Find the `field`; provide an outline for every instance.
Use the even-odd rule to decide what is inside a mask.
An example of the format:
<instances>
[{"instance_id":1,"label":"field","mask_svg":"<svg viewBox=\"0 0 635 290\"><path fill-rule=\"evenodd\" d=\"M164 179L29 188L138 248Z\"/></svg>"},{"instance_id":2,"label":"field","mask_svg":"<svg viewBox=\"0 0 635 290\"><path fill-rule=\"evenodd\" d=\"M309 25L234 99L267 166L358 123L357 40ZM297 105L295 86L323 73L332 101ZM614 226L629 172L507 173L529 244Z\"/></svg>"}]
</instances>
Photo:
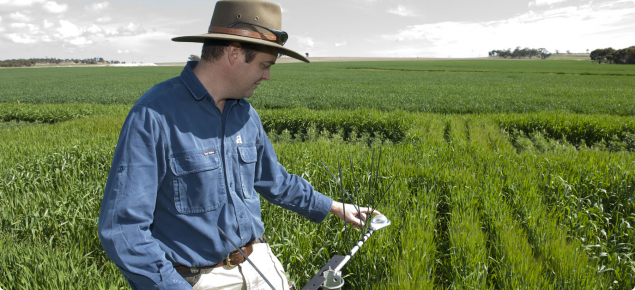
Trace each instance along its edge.
<instances>
[{"instance_id":1,"label":"field","mask_svg":"<svg viewBox=\"0 0 635 290\"><path fill-rule=\"evenodd\" d=\"M258 110L281 163L291 172L308 179L318 191L341 200L339 188L320 162L335 171L341 163L344 185L349 190L360 189L359 204L377 203L382 192L395 180L384 201L376 205L394 224L372 236L345 269L347 289L495 289L633 289L635 285L634 229L635 223L635 67L562 60L531 61L459 60L447 61L300 63L278 64L272 68L272 80L261 85L249 102ZM97 235L97 221L107 174L123 120L134 101L155 83L179 75L181 67L144 67L136 68L57 68L0 70L0 269L0 289L129 289L124 279L102 250ZM333 254L345 254L347 246L341 222L331 215L322 224L312 224L298 215L263 201L263 216L269 241L292 279L303 286ZM369 184L376 184L375 198L368 198ZM360 235L353 229L351 241Z\"/></svg>"}]
</instances>

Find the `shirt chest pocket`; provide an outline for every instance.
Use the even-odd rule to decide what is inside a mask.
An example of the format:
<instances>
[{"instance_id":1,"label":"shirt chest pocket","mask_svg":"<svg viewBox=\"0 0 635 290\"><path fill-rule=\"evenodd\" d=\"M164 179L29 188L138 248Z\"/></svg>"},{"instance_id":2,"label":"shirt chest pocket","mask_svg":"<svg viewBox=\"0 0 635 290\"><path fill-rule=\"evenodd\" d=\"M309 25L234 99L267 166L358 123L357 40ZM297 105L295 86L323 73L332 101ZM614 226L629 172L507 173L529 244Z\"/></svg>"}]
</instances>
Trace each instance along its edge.
<instances>
[{"instance_id":1,"label":"shirt chest pocket","mask_svg":"<svg viewBox=\"0 0 635 290\"><path fill-rule=\"evenodd\" d=\"M238 147L238 151L240 160L240 173L241 183L243 194L246 199L252 198L256 196L254 188L255 172L256 163L257 159L257 152L256 147Z\"/></svg>"},{"instance_id":2,"label":"shirt chest pocket","mask_svg":"<svg viewBox=\"0 0 635 290\"><path fill-rule=\"evenodd\" d=\"M227 201L221 167L221 161L218 153L211 151L206 152L178 154L170 159L170 163L171 169L175 176L173 180L174 196L175 207L178 212L185 214L202 213L215 210L222 206Z\"/></svg>"}]
</instances>

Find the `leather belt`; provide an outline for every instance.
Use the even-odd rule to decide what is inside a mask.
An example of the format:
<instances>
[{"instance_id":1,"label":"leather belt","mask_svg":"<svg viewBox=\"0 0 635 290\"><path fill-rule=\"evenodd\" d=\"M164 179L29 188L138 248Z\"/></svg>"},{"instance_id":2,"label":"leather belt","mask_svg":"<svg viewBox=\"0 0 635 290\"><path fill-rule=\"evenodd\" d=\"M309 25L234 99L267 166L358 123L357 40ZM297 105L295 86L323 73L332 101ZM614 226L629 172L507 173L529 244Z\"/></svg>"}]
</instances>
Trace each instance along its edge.
<instances>
[{"instance_id":1,"label":"leather belt","mask_svg":"<svg viewBox=\"0 0 635 290\"><path fill-rule=\"evenodd\" d=\"M227 258L220 262L216 264L208 266L196 267L188 267L180 265L174 267L175 270L180 271L185 271L189 270L193 273L198 273L200 270L214 268L225 266L232 268L245 261L246 260L242 254L236 250L231 252ZM245 246L240 248L248 257L253 251L253 245L256 243L267 243L264 235L256 240L249 243Z\"/></svg>"}]
</instances>

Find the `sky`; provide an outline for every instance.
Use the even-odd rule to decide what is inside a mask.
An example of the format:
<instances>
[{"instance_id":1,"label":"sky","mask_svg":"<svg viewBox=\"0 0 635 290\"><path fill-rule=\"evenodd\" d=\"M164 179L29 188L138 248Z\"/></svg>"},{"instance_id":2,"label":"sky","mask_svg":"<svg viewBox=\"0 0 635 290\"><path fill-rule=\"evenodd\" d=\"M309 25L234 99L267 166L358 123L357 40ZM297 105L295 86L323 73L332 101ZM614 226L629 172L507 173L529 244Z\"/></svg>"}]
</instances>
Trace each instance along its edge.
<instances>
[{"instance_id":1,"label":"sky","mask_svg":"<svg viewBox=\"0 0 635 290\"><path fill-rule=\"evenodd\" d=\"M545 48L550 51L580 53L600 48L612 47L618 49L635 45L635 0L370 0L276 0L282 9L282 29L288 32L290 37L285 47L313 57L427 57L447 58L486 57L491 50L520 47ZM216 1L188 0L175 1L159 0L0 0L0 60L20 58L84 58L101 57L105 59L132 62L184 62L191 54L200 55L201 44L171 42L173 37L206 33Z\"/></svg>"}]
</instances>

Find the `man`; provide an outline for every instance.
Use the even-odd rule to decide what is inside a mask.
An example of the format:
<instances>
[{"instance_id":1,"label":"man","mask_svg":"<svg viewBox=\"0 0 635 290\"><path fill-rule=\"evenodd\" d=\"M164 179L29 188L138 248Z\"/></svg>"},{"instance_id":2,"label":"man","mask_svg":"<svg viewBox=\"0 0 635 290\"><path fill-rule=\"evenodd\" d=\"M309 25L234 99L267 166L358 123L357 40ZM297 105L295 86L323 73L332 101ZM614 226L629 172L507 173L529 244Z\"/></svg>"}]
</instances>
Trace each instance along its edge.
<instances>
[{"instance_id":1,"label":"man","mask_svg":"<svg viewBox=\"0 0 635 290\"><path fill-rule=\"evenodd\" d=\"M362 207L361 218L351 205L346 207L314 190L308 182L298 176L288 174L278 162L272 146L265 133L259 116L244 98L251 97L260 82L270 79L269 71L280 53L308 62L302 55L283 47L287 34L281 30L281 11L278 5L260 0L229 0L217 2L208 34L175 38L174 41L205 42L201 62L188 62L180 76L156 85L143 95L132 108L122 128L106 186L99 222L99 234L104 250L119 268L133 289L261 289L270 289L265 282L234 248L215 226L220 227L234 243L238 244L277 289L288 288L284 270L266 242L258 193L269 201L296 212L315 222L321 222L330 211L359 227L369 210Z\"/></svg>"}]
</instances>

